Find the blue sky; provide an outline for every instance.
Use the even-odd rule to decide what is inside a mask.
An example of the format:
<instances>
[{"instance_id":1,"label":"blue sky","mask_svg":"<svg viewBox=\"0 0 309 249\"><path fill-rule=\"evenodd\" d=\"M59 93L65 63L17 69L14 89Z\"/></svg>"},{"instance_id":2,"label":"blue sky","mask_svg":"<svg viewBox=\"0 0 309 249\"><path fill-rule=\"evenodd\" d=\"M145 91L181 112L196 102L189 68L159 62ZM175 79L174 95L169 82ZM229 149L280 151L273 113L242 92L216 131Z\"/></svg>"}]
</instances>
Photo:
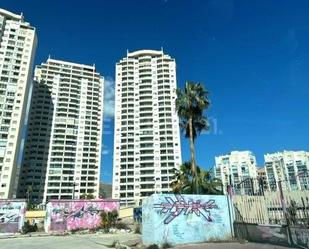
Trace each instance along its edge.
<instances>
[{"instance_id":1,"label":"blue sky","mask_svg":"<svg viewBox=\"0 0 309 249\"><path fill-rule=\"evenodd\" d=\"M309 150L309 17L308 13L309 1L265 0L240 1L234 0L132 0L128 1L110 0L67 1L59 0L46 1L36 0L0 0L0 7L18 13L23 12L27 21L37 28L38 38L38 47L36 57L36 64L45 61L50 53L52 58L90 64L95 63L98 69L108 80L107 94L109 99L106 112L111 112L115 63L125 55L127 49L131 51L139 49L159 49L163 47L164 51L176 59L178 84L181 88L186 80L203 82L210 93L211 106L208 112L213 128L210 133L201 135L196 144L198 164L206 168L213 167L214 157L235 150L251 150L256 154L259 165L263 165L263 154L283 150ZM101 179L107 182L111 182L112 169L113 119L107 116L104 131L104 150ZM183 160L189 160L188 141L182 139Z\"/></svg>"}]
</instances>

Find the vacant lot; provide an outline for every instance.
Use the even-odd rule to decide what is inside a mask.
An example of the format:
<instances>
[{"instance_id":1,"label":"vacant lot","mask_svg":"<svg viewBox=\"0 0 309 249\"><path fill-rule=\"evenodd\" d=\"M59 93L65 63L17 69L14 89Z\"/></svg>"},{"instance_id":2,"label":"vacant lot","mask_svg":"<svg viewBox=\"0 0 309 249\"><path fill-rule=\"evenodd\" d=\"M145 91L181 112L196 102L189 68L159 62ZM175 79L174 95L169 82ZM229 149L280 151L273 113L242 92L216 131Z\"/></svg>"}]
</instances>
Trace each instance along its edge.
<instances>
[{"instance_id":1,"label":"vacant lot","mask_svg":"<svg viewBox=\"0 0 309 249\"><path fill-rule=\"evenodd\" d=\"M81 235L59 236L30 237L17 238L5 239L0 239L0 248L3 249L83 249L87 248L96 249L98 248L103 249L111 249L110 245L112 245L113 241L118 240L121 242L140 239L140 236L135 234L113 234L95 235L91 234L89 235Z\"/></svg>"},{"instance_id":2,"label":"vacant lot","mask_svg":"<svg viewBox=\"0 0 309 249\"><path fill-rule=\"evenodd\" d=\"M131 241L138 241L140 238L140 236L135 234L110 234L94 235L81 235L59 236L30 237L16 238L4 239L0 239L0 248L3 249L110 249L113 242L117 240L123 243ZM283 247L265 244L251 243L246 243L242 244L234 242L230 243L214 243L200 244L180 246L175 247L175 249L244 249L288 249L285 247Z\"/></svg>"}]
</instances>

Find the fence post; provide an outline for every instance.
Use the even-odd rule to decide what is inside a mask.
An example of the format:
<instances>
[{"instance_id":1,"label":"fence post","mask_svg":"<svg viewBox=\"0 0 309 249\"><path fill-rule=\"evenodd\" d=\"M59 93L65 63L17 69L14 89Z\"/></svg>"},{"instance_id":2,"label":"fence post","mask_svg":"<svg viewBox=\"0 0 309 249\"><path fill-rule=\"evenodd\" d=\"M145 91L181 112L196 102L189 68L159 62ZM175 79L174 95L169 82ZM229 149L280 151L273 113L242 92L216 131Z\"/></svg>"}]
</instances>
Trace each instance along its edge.
<instances>
[{"instance_id":1,"label":"fence post","mask_svg":"<svg viewBox=\"0 0 309 249\"><path fill-rule=\"evenodd\" d=\"M288 219L286 210L286 206L283 193L282 185L282 181L279 181L278 183L280 198L280 200L283 212L285 221L288 226Z\"/></svg>"},{"instance_id":2,"label":"fence post","mask_svg":"<svg viewBox=\"0 0 309 249\"><path fill-rule=\"evenodd\" d=\"M229 214L230 219L230 223L231 233L232 237L235 237L234 224L235 219L235 215L234 204L232 199L232 195L228 194L226 196L227 198Z\"/></svg>"},{"instance_id":3,"label":"fence post","mask_svg":"<svg viewBox=\"0 0 309 249\"><path fill-rule=\"evenodd\" d=\"M255 195L254 188L253 178L250 178L250 182L252 191L252 196L254 196Z\"/></svg>"},{"instance_id":4,"label":"fence post","mask_svg":"<svg viewBox=\"0 0 309 249\"><path fill-rule=\"evenodd\" d=\"M289 245L292 246L294 244L292 238L289 223L290 223L289 220L286 208L286 205L283 192L282 185L282 181L279 181L278 184L280 196L280 199L283 212L286 223L285 228Z\"/></svg>"},{"instance_id":5,"label":"fence post","mask_svg":"<svg viewBox=\"0 0 309 249\"><path fill-rule=\"evenodd\" d=\"M264 192L263 181L261 177L259 177L258 179L257 177L258 191L258 195L263 196L264 196Z\"/></svg>"}]
</instances>

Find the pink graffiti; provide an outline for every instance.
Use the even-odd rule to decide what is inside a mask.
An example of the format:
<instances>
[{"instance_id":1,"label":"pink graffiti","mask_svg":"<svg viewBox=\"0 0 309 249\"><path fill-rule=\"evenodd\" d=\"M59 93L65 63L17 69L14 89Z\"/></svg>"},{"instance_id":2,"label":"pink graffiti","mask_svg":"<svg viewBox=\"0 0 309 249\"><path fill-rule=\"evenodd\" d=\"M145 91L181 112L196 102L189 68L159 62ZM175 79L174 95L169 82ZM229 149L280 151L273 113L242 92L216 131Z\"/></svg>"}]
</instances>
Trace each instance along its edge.
<instances>
[{"instance_id":1,"label":"pink graffiti","mask_svg":"<svg viewBox=\"0 0 309 249\"><path fill-rule=\"evenodd\" d=\"M171 197L165 197L165 198L167 202L158 204L155 204L155 208L159 208L161 209L161 213L169 213L169 215L165 218L164 223L164 224L168 224L172 221L182 213L186 215L193 213L199 217L201 216L209 222L213 222L213 218L211 217L210 210L213 209L218 209L218 207L215 203L215 200L209 200L208 202L202 203L201 204L201 200L194 201L192 200L186 201L182 195L179 195L175 194L175 196L176 200L175 200Z\"/></svg>"},{"instance_id":2,"label":"pink graffiti","mask_svg":"<svg viewBox=\"0 0 309 249\"><path fill-rule=\"evenodd\" d=\"M103 211L109 212L115 210L119 211L119 202L115 200L79 200L75 201L51 201L48 205L47 214L50 218L50 226L48 230L54 231L61 230L91 229L96 227L100 225L101 221L100 213Z\"/></svg>"},{"instance_id":3,"label":"pink graffiti","mask_svg":"<svg viewBox=\"0 0 309 249\"><path fill-rule=\"evenodd\" d=\"M23 224L26 210L26 202L18 200L0 200L0 233L4 232L7 233L13 233L18 232L21 228Z\"/></svg>"}]
</instances>

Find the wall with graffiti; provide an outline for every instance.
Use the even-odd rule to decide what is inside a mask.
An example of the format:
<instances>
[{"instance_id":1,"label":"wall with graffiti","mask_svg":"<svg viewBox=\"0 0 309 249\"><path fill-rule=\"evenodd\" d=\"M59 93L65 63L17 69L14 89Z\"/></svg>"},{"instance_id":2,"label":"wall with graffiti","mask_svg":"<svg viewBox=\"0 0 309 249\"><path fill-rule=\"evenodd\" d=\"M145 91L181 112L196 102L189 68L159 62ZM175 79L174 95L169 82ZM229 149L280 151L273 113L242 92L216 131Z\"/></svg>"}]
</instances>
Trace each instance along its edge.
<instances>
[{"instance_id":1,"label":"wall with graffiti","mask_svg":"<svg viewBox=\"0 0 309 249\"><path fill-rule=\"evenodd\" d=\"M143 201L142 210L142 237L144 245L156 244L161 245L165 243L176 244L183 244L209 241L226 240L232 237L232 230L231 221L229 213L229 203L226 196L202 195L155 194Z\"/></svg>"},{"instance_id":2,"label":"wall with graffiti","mask_svg":"<svg viewBox=\"0 0 309 249\"><path fill-rule=\"evenodd\" d=\"M99 226L101 222L100 212L103 211L109 212L115 210L119 211L119 201L115 200L105 200L76 200L75 201L69 200L53 200L48 203L46 208L45 227L45 232L62 231L66 231L82 229L88 229L95 228Z\"/></svg>"},{"instance_id":3,"label":"wall with graffiti","mask_svg":"<svg viewBox=\"0 0 309 249\"><path fill-rule=\"evenodd\" d=\"M20 231L24 223L24 219L26 210L26 203L25 201L17 200L1 200L0 198L0 233L16 233Z\"/></svg>"},{"instance_id":4,"label":"wall with graffiti","mask_svg":"<svg viewBox=\"0 0 309 249\"><path fill-rule=\"evenodd\" d=\"M267 243L281 246L297 248L309 248L309 229L307 228L279 225L278 224L262 225L235 222L234 227L235 237L239 239L246 240L254 242L263 243Z\"/></svg>"}]
</instances>

